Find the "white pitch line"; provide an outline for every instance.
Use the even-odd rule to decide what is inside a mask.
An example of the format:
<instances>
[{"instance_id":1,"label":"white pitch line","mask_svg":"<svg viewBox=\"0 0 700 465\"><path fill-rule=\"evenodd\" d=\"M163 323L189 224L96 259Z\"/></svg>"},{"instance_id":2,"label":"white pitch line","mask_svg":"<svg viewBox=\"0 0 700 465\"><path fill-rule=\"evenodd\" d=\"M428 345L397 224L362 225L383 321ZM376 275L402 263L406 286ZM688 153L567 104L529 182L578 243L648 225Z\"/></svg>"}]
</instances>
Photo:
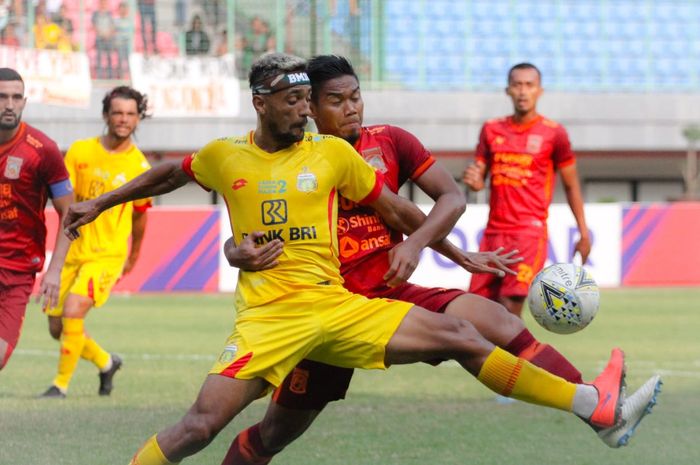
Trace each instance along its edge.
<instances>
[{"instance_id":1,"label":"white pitch line","mask_svg":"<svg viewBox=\"0 0 700 465\"><path fill-rule=\"evenodd\" d=\"M217 356L210 354L206 355L202 354L154 354L118 353L122 358L126 360L130 359L135 360L142 360L146 361L157 360L169 360L192 361L202 360L209 361L216 360ZM57 351L51 351L35 349L18 349L14 351L14 355L34 357L43 357L56 355Z\"/></svg>"},{"instance_id":2,"label":"white pitch line","mask_svg":"<svg viewBox=\"0 0 700 465\"><path fill-rule=\"evenodd\" d=\"M694 371L692 367L696 366L700 367L700 361L691 362L679 361L667 361L662 365L657 362L651 361L637 361L627 364L643 371L655 373L668 377L689 378L700 379L700 369ZM217 356L213 354L176 354L120 353L123 359L128 360L158 361L162 360L177 361L212 361L216 360ZM56 351L51 351L36 349L16 349L13 354L20 356L37 357L55 356ZM456 362L451 360L442 363L438 367L447 368L462 367ZM685 367L685 370L679 369L672 369L668 366ZM599 364L602 368L606 362L601 361Z\"/></svg>"}]
</instances>

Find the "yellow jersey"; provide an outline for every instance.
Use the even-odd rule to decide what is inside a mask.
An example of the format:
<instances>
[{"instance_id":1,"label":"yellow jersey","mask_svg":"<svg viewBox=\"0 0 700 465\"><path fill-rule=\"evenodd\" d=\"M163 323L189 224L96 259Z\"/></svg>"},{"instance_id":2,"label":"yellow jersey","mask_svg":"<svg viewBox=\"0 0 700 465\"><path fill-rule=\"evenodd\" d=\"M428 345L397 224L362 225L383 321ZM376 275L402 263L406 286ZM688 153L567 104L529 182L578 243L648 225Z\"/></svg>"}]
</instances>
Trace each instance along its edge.
<instances>
[{"instance_id":1,"label":"yellow jersey","mask_svg":"<svg viewBox=\"0 0 700 465\"><path fill-rule=\"evenodd\" d=\"M150 165L141 151L133 143L128 150L117 153L108 152L100 142L100 136L74 142L68 150L64 160L73 186L76 202L92 199L121 186L149 169ZM128 202L114 207L104 212L93 222L80 228L80 237L72 242L65 262L76 262L103 258L126 259L128 252L129 237L132 229L132 214L134 209L144 210L151 206L151 199L144 199L133 202Z\"/></svg>"},{"instance_id":2,"label":"yellow jersey","mask_svg":"<svg viewBox=\"0 0 700 465\"><path fill-rule=\"evenodd\" d=\"M223 197L228 208L234 242L238 245L245 236L255 231L265 232L260 244L276 239L284 240L284 251L277 266L271 269L257 272L240 271L236 291L237 309L261 305L283 295L322 285L343 285L339 269L337 231L337 194L356 202L371 202L379 196L384 181L347 142L337 137L306 133L302 141L274 153L268 153L255 145L252 130L248 135L215 140L183 161L183 169L206 189L213 189Z\"/></svg>"}]
</instances>

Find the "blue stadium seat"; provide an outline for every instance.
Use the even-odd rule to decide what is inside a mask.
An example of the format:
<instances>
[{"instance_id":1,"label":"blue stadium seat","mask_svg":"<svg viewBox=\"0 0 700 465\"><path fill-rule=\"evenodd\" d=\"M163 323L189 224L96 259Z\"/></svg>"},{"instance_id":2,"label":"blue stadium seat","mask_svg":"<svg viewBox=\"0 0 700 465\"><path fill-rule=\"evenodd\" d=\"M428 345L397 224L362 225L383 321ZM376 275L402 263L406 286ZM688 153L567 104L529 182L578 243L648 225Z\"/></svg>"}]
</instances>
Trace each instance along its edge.
<instances>
[{"instance_id":1,"label":"blue stadium seat","mask_svg":"<svg viewBox=\"0 0 700 465\"><path fill-rule=\"evenodd\" d=\"M617 0L613 1L605 2L606 11L602 11L610 21L615 24L623 24L627 22L642 22L647 19L647 11L643 2L639 2L638 0Z\"/></svg>"},{"instance_id":2,"label":"blue stadium seat","mask_svg":"<svg viewBox=\"0 0 700 465\"><path fill-rule=\"evenodd\" d=\"M488 38L474 38L474 50L475 54L481 55L510 54L511 40L508 38L498 38L494 37Z\"/></svg>"},{"instance_id":3,"label":"blue stadium seat","mask_svg":"<svg viewBox=\"0 0 700 465\"><path fill-rule=\"evenodd\" d=\"M511 10L510 12L511 4L510 0L474 0L471 4L471 14L474 20L495 20L500 21L507 20L510 18Z\"/></svg>"},{"instance_id":4,"label":"blue stadium seat","mask_svg":"<svg viewBox=\"0 0 700 465\"><path fill-rule=\"evenodd\" d=\"M635 39L642 38L647 36L647 26L644 22L636 21L622 21L618 22L613 22L607 23L601 33L606 33L610 39Z\"/></svg>"},{"instance_id":5,"label":"blue stadium seat","mask_svg":"<svg viewBox=\"0 0 700 465\"><path fill-rule=\"evenodd\" d=\"M442 19L465 20L468 16L468 3L463 1L447 0L433 0L426 2L426 17L437 19Z\"/></svg>"}]
</instances>

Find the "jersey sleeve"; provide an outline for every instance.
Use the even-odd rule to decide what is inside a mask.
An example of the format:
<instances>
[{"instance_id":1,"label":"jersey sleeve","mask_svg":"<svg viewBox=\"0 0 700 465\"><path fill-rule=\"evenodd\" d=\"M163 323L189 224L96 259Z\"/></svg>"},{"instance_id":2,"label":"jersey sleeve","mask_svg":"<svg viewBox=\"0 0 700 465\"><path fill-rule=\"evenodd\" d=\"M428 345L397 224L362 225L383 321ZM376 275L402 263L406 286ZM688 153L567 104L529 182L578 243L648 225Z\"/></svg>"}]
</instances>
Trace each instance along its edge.
<instances>
[{"instance_id":1,"label":"jersey sleeve","mask_svg":"<svg viewBox=\"0 0 700 465\"><path fill-rule=\"evenodd\" d=\"M134 207L134 211L139 212L144 212L151 207L153 203L152 198L148 197L149 198L138 199L133 202ZM142 153L137 162L138 166L135 171L139 175L151 169L151 165Z\"/></svg>"},{"instance_id":2,"label":"jersey sleeve","mask_svg":"<svg viewBox=\"0 0 700 465\"><path fill-rule=\"evenodd\" d=\"M573 153L568 135L564 127L560 125L557 129L556 135L553 144L554 145L552 155L553 162L556 169L558 169L573 164L575 161L575 157Z\"/></svg>"},{"instance_id":3,"label":"jersey sleeve","mask_svg":"<svg viewBox=\"0 0 700 465\"><path fill-rule=\"evenodd\" d=\"M390 132L396 151L397 156L399 160L400 174L400 179L404 180L409 178L413 180L417 179L435 163L435 159L432 155L414 135L407 131L401 128L390 126Z\"/></svg>"},{"instance_id":4,"label":"jersey sleeve","mask_svg":"<svg viewBox=\"0 0 700 465\"><path fill-rule=\"evenodd\" d=\"M489 144L488 135L487 125L486 124L482 126L480 134L478 143L476 148L475 157L475 161L480 161L484 163L487 167L490 166L492 156Z\"/></svg>"},{"instance_id":5,"label":"jersey sleeve","mask_svg":"<svg viewBox=\"0 0 700 465\"><path fill-rule=\"evenodd\" d=\"M337 138L326 138L324 142L329 153L329 158L334 166L336 175L336 186L340 194L344 197L355 202L364 203L370 203L380 195L384 177L377 175L372 167L344 140Z\"/></svg>"},{"instance_id":6,"label":"jersey sleeve","mask_svg":"<svg viewBox=\"0 0 700 465\"><path fill-rule=\"evenodd\" d=\"M224 142L220 140L216 140L209 143L200 150L185 158L182 165L184 171L203 188L208 191L214 190L218 190L216 183L215 173L217 172L217 165L216 160L222 152Z\"/></svg>"},{"instance_id":7,"label":"jersey sleeve","mask_svg":"<svg viewBox=\"0 0 700 465\"><path fill-rule=\"evenodd\" d=\"M52 140L46 140L42 148L40 168L40 173L45 184L49 186L69 179L69 173L64 163L64 159L57 145Z\"/></svg>"}]
</instances>

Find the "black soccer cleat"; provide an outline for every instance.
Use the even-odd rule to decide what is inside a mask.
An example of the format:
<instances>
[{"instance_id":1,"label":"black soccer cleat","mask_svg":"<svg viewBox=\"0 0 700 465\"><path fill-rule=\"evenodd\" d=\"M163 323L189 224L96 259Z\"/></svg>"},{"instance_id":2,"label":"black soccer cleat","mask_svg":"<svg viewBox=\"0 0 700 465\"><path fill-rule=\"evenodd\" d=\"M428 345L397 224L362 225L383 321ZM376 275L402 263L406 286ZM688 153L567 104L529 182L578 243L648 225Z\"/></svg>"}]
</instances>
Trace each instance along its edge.
<instances>
[{"instance_id":1,"label":"black soccer cleat","mask_svg":"<svg viewBox=\"0 0 700 465\"><path fill-rule=\"evenodd\" d=\"M39 398L57 398L62 399L66 397L66 394L60 390L57 386L53 385L51 385L44 393L39 396Z\"/></svg>"},{"instance_id":2,"label":"black soccer cleat","mask_svg":"<svg viewBox=\"0 0 700 465\"><path fill-rule=\"evenodd\" d=\"M109 396L113 388L113 378L115 374L120 368L122 365L122 361L120 357L115 354L111 354L112 362L112 367L108 371L99 373L100 384L98 392L100 396Z\"/></svg>"}]
</instances>

